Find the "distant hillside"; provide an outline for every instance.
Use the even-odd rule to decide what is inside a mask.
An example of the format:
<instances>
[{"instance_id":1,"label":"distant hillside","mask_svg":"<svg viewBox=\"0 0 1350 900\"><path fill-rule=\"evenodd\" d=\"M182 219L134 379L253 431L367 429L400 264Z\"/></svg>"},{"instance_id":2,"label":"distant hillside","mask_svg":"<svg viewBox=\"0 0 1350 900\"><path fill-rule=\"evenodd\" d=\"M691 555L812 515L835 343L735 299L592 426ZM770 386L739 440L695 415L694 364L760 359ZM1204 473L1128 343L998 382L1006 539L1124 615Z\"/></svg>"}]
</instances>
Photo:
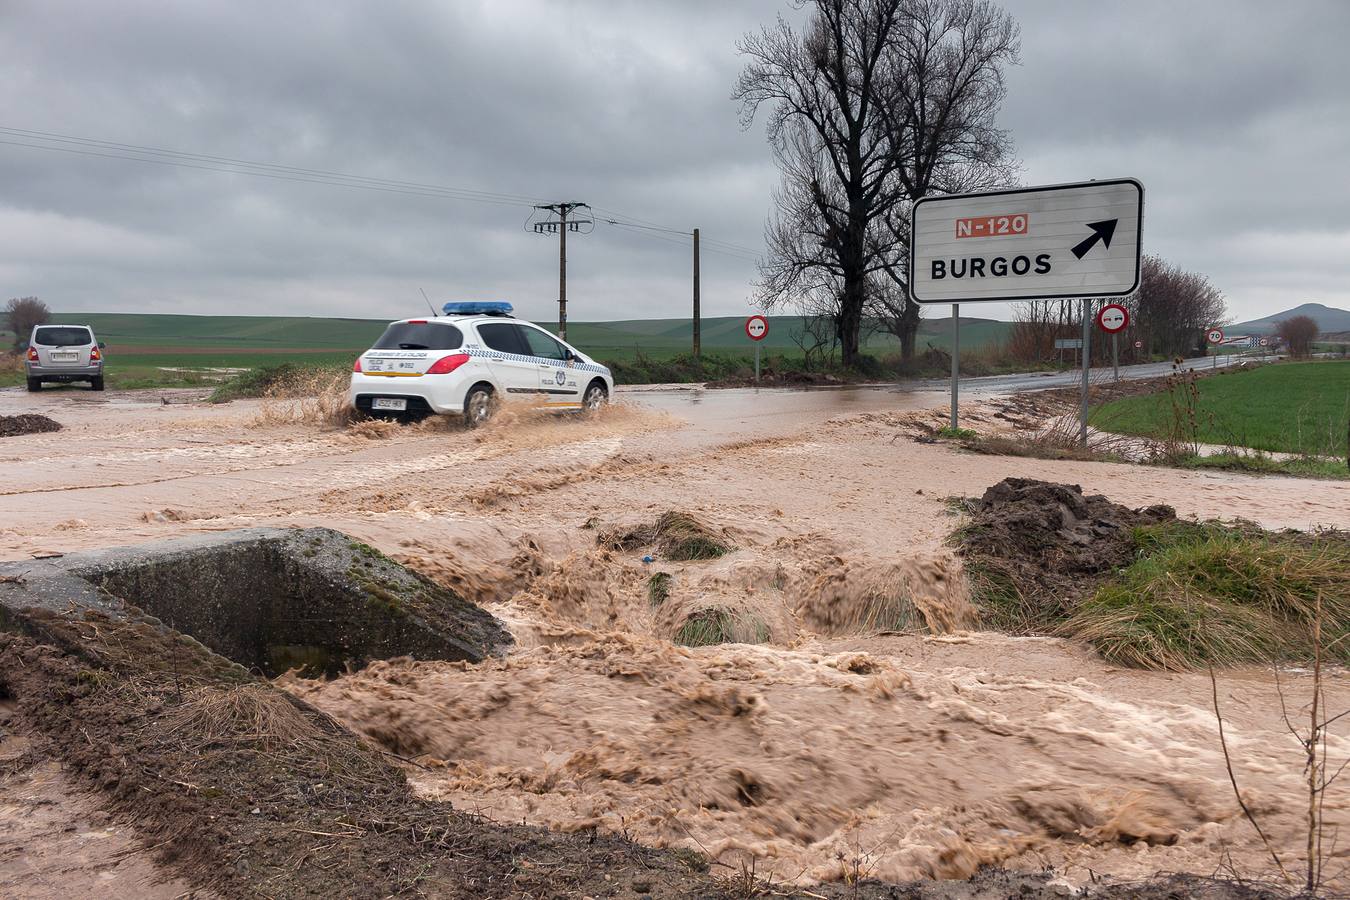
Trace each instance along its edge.
<instances>
[{"instance_id":1,"label":"distant hillside","mask_svg":"<svg viewBox=\"0 0 1350 900\"><path fill-rule=\"evenodd\" d=\"M54 314L54 322L88 324L113 349L124 354L162 353L197 354L228 352L257 353L359 351L369 347L385 326L386 320L340 318L92 313ZM686 318L597 322L569 321L569 341L600 358L629 357L637 352L666 356L691 349L693 324ZM748 353L753 346L744 333L744 316L705 317L702 322L702 344L706 350ZM961 344L971 349L1004 340L1010 324L993 320L961 317ZM770 316L770 331L762 346L770 352L797 352L796 338L803 333L803 319L798 316ZM923 320L917 342L920 352L930 343L943 348L950 346L951 318ZM899 345L891 336L879 333L867 340L866 351L878 354L893 352ZM555 323L538 323L556 331Z\"/></svg>"},{"instance_id":2,"label":"distant hillside","mask_svg":"<svg viewBox=\"0 0 1350 900\"><path fill-rule=\"evenodd\" d=\"M1249 333L1270 334L1276 331L1280 322L1286 319L1301 315L1307 315L1318 323L1320 332L1326 333L1350 331L1350 311L1310 302L1291 309L1262 318L1234 325L1225 330L1234 334Z\"/></svg>"}]
</instances>

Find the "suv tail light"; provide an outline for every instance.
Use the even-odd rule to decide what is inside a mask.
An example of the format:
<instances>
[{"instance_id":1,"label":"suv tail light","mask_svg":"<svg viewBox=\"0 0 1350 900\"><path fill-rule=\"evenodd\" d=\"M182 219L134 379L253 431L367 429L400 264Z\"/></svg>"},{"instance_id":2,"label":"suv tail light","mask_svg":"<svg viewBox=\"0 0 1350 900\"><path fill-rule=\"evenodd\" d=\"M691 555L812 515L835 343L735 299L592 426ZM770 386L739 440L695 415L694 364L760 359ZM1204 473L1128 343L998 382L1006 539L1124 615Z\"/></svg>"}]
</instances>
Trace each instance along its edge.
<instances>
[{"instance_id":1,"label":"suv tail light","mask_svg":"<svg viewBox=\"0 0 1350 900\"><path fill-rule=\"evenodd\" d=\"M459 353L443 357L437 361L428 369L426 374L449 374L470 360L469 354Z\"/></svg>"},{"instance_id":2,"label":"suv tail light","mask_svg":"<svg viewBox=\"0 0 1350 900\"><path fill-rule=\"evenodd\" d=\"M35 348L30 346L27 351L27 359L32 362L39 362L40 360L38 353Z\"/></svg>"},{"instance_id":3,"label":"suv tail light","mask_svg":"<svg viewBox=\"0 0 1350 900\"><path fill-rule=\"evenodd\" d=\"M90 361L101 361L101 350L96 346L91 348L90 355Z\"/></svg>"},{"instance_id":4,"label":"suv tail light","mask_svg":"<svg viewBox=\"0 0 1350 900\"><path fill-rule=\"evenodd\" d=\"M352 371L355 373L360 373L363 371L361 363L361 358L357 357L353 365Z\"/></svg>"}]
</instances>

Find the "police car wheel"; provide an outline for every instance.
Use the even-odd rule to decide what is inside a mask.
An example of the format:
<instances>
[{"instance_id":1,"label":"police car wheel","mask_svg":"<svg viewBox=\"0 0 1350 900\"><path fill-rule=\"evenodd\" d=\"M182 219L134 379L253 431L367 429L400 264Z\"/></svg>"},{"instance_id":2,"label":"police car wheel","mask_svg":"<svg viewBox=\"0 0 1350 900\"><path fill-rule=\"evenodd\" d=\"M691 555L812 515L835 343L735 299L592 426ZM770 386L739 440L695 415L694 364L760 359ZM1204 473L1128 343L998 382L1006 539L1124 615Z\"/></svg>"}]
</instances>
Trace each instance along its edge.
<instances>
[{"instance_id":1,"label":"police car wheel","mask_svg":"<svg viewBox=\"0 0 1350 900\"><path fill-rule=\"evenodd\" d=\"M606 388L598 381L590 384L585 393L583 401L583 406L586 412L591 413L595 412L601 408L608 399Z\"/></svg>"},{"instance_id":2,"label":"police car wheel","mask_svg":"<svg viewBox=\"0 0 1350 900\"><path fill-rule=\"evenodd\" d=\"M487 385L479 384L471 388L466 397L464 417L466 425L471 428L477 427L486 422L491 416L494 410L495 404L492 388Z\"/></svg>"}]
</instances>

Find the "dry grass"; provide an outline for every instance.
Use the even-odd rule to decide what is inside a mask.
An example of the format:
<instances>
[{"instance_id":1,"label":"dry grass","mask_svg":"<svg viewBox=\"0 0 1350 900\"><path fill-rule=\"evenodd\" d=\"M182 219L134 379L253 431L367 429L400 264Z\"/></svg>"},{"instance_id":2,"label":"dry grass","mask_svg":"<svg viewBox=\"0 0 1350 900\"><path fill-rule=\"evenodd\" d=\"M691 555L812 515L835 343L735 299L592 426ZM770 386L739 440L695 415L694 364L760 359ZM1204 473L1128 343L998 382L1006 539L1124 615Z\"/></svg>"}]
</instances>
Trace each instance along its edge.
<instances>
[{"instance_id":1,"label":"dry grass","mask_svg":"<svg viewBox=\"0 0 1350 900\"><path fill-rule=\"evenodd\" d=\"M664 559L674 561L689 561L715 559L731 552L734 548L725 538L690 514L677 511L666 511L651 525L606 530L597 535L597 544L610 550L629 551L644 547L655 547Z\"/></svg>"},{"instance_id":2,"label":"dry grass","mask_svg":"<svg viewBox=\"0 0 1350 900\"><path fill-rule=\"evenodd\" d=\"M214 754L248 754L261 756L283 766L301 760L312 766L318 759L332 776L359 780L378 775L378 765L352 741L348 733L324 714L304 708L289 695L267 684L246 684L234 686L205 686L183 691L178 702L167 696L168 709L159 721L157 737L201 758Z\"/></svg>"}]
</instances>

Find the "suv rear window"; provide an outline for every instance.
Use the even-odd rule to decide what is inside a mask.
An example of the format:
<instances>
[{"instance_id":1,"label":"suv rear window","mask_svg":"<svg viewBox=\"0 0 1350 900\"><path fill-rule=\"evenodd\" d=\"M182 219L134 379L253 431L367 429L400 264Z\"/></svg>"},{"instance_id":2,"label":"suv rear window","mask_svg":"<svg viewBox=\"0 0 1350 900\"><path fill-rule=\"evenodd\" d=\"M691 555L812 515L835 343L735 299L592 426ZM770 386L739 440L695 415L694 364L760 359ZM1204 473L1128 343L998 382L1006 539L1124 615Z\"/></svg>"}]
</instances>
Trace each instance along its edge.
<instances>
[{"instance_id":1,"label":"suv rear window","mask_svg":"<svg viewBox=\"0 0 1350 900\"><path fill-rule=\"evenodd\" d=\"M463 338L461 330L453 325L437 323L392 323L371 348L379 350L447 350L461 348Z\"/></svg>"},{"instance_id":2,"label":"suv rear window","mask_svg":"<svg viewBox=\"0 0 1350 900\"><path fill-rule=\"evenodd\" d=\"M93 343L92 334L89 329L82 327L47 326L38 328L33 337L32 342L36 345L65 347L87 345Z\"/></svg>"}]
</instances>

